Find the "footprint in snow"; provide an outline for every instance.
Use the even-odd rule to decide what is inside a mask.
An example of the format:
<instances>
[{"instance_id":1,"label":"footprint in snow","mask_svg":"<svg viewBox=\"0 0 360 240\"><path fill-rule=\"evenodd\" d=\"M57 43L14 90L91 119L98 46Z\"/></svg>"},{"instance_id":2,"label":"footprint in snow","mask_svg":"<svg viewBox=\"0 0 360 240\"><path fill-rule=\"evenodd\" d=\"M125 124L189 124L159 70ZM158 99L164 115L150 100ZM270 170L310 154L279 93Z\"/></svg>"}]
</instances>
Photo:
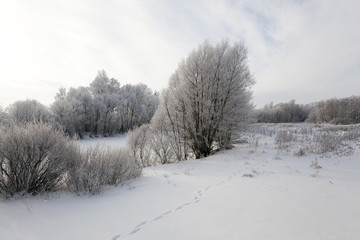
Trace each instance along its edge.
<instances>
[{"instance_id":1,"label":"footprint in snow","mask_svg":"<svg viewBox=\"0 0 360 240\"><path fill-rule=\"evenodd\" d=\"M168 215L173 211L171 210L168 211L161 215L165 216Z\"/></svg>"},{"instance_id":2,"label":"footprint in snow","mask_svg":"<svg viewBox=\"0 0 360 240\"><path fill-rule=\"evenodd\" d=\"M153 222L159 220L164 217L162 216L164 215L161 215L155 218L150 222Z\"/></svg>"},{"instance_id":3,"label":"footprint in snow","mask_svg":"<svg viewBox=\"0 0 360 240\"><path fill-rule=\"evenodd\" d=\"M121 237L121 234L118 234L114 236L111 240L116 240Z\"/></svg>"},{"instance_id":4,"label":"footprint in snow","mask_svg":"<svg viewBox=\"0 0 360 240\"><path fill-rule=\"evenodd\" d=\"M140 228L146 224L156 221L157 221L170 214L192 204L193 203L197 203L200 201L200 197L203 195L203 191L201 190L200 189L197 193L197 196L195 196L192 202L187 202L179 206L173 210L170 210L166 212L161 215L156 217L153 219L149 221L143 221L134 227L132 231L129 233L125 235L119 234L115 235L111 240L116 240L122 237L123 235L123 237L135 234L143 228ZM203 190L205 191L209 190L214 185L209 185ZM225 183L226 182L225 180L217 184L218 185ZM231 180L232 176L231 177L230 175L229 180Z\"/></svg>"},{"instance_id":5,"label":"footprint in snow","mask_svg":"<svg viewBox=\"0 0 360 240\"><path fill-rule=\"evenodd\" d=\"M135 229L128 234L131 235L132 235L141 230L141 228L137 228Z\"/></svg>"},{"instance_id":6,"label":"footprint in snow","mask_svg":"<svg viewBox=\"0 0 360 240\"><path fill-rule=\"evenodd\" d=\"M146 224L147 222L148 221L144 221L142 222L136 226L134 227L137 228L138 228Z\"/></svg>"},{"instance_id":7,"label":"footprint in snow","mask_svg":"<svg viewBox=\"0 0 360 240\"><path fill-rule=\"evenodd\" d=\"M153 221L151 222L156 221L166 216L167 215L171 214L172 210L170 210L157 217L152 220Z\"/></svg>"},{"instance_id":8,"label":"footprint in snow","mask_svg":"<svg viewBox=\"0 0 360 240\"><path fill-rule=\"evenodd\" d=\"M222 181L216 184L217 185L221 185L225 183L225 181Z\"/></svg>"}]
</instances>

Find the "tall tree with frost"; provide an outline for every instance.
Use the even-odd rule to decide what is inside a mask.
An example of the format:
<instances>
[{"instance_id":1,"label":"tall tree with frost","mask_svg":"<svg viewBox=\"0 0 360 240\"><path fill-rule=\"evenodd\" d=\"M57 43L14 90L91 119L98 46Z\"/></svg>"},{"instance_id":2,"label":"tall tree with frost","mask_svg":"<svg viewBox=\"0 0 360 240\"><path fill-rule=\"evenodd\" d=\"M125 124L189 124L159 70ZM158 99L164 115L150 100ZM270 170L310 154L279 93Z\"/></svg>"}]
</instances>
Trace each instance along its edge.
<instances>
[{"instance_id":1,"label":"tall tree with frost","mask_svg":"<svg viewBox=\"0 0 360 240\"><path fill-rule=\"evenodd\" d=\"M152 92L152 90L144 84L130 85L132 84L127 84L120 88L120 99L118 107L119 114L121 119L121 129L124 131L138 127L145 123L149 123L156 110L159 103L158 96Z\"/></svg>"},{"instance_id":2,"label":"tall tree with frost","mask_svg":"<svg viewBox=\"0 0 360 240\"><path fill-rule=\"evenodd\" d=\"M90 84L90 89L94 97L95 117L95 128L94 130L95 134L101 134L105 136L110 135L116 130L116 115L115 111L119 101L120 83L115 79L109 79L109 78L104 70L98 72L98 74L94 80Z\"/></svg>"},{"instance_id":3,"label":"tall tree with frost","mask_svg":"<svg viewBox=\"0 0 360 240\"><path fill-rule=\"evenodd\" d=\"M233 134L243 122L247 120L251 113L253 108L250 102L252 96L251 88L255 82L250 72L247 61L247 53L246 49L242 43L236 43L230 46L229 42L225 40L214 46L206 41L196 49L192 51L188 57L182 61L177 69L170 79L168 89L164 91L163 98L157 113L167 118L168 128L174 137L178 138L178 144L184 143L183 149L189 146L196 158L207 157L211 152L216 141L222 147L229 145ZM164 119L158 116L154 119Z\"/></svg>"}]
</instances>

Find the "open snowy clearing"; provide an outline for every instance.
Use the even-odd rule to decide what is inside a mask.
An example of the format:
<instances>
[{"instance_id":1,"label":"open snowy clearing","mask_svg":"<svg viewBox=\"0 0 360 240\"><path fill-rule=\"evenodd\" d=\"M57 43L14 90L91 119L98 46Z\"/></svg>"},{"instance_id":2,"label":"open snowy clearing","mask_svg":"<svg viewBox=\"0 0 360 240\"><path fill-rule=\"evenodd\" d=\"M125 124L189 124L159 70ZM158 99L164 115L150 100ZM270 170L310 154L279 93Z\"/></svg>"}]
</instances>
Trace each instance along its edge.
<instances>
[{"instance_id":1,"label":"open snowy clearing","mask_svg":"<svg viewBox=\"0 0 360 240\"><path fill-rule=\"evenodd\" d=\"M47 196L40 196L8 201L0 201L0 239L34 239L38 240L77 239L97 240L102 239L257 239L308 239L360 239L360 153L357 148L353 155L340 157L333 155L325 158L318 155L307 155L300 157L284 152L278 152L274 145L274 138L262 136L256 144L239 144L234 149L218 153L206 159L189 161L144 169L142 176L129 184L115 188L108 188L99 196L78 196L68 193L54 193ZM321 168L316 169L311 165L316 157Z\"/></svg>"},{"instance_id":2,"label":"open snowy clearing","mask_svg":"<svg viewBox=\"0 0 360 240\"><path fill-rule=\"evenodd\" d=\"M87 137L78 141L79 144L82 150L83 150L87 149L91 147L95 147L96 145L105 146L112 148L116 148L120 147L125 146L126 142L127 136L126 134L121 134L121 135L106 137L93 138Z\"/></svg>"}]
</instances>

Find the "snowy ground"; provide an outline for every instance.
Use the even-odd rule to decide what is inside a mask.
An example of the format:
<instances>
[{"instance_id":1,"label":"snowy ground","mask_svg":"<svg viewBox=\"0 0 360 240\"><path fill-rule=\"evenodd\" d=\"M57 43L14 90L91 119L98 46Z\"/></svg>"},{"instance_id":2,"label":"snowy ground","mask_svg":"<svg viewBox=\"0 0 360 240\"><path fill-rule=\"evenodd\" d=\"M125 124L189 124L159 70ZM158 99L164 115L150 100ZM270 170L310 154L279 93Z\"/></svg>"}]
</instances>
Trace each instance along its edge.
<instances>
[{"instance_id":1,"label":"snowy ground","mask_svg":"<svg viewBox=\"0 0 360 240\"><path fill-rule=\"evenodd\" d=\"M100 145L108 146L112 148L116 148L124 146L126 143L126 134L122 134L122 135L113 136L111 137L93 138L87 137L78 141L82 150L84 150L91 147L94 147L99 144Z\"/></svg>"},{"instance_id":2,"label":"snowy ground","mask_svg":"<svg viewBox=\"0 0 360 240\"><path fill-rule=\"evenodd\" d=\"M307 155L300 157L276 150L274 144L274 138L262 136L256 144L242 144L231 150L221 152L206 159L189 161L145 169L141 177L129 184L120 187L107 189L99 196L77 196L67 193L55 193L48 196L40 196L8 201L0 201L0 240L27 239L45 240L82 239L93 240L108 239L207 239L257 239L261 240L318 239L360 239L360 153L357 148L352 156L334 156L322 157L318 155ZM317 170L310 166L316 157L321 168Z\"/></svg>"}]
</instances>

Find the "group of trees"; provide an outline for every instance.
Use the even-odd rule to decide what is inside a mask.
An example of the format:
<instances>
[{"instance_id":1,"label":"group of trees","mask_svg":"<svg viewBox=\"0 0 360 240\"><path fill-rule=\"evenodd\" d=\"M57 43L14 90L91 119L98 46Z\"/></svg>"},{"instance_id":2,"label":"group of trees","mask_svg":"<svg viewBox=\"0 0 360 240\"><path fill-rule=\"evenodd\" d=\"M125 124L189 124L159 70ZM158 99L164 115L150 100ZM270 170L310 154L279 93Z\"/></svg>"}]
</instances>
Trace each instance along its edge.
<instances>
[{"instance_id":1,"label":"group of trees","mask_svg":"<svg viewBox=\"0 0 360 240\"><path fill-rule=\"evenodd\" d=\"M216 148L222 148L229 147L242 123L249 121L252 117L253 107L250 102L252 95L251 88L255 82L249 70L247 60L247 53L243 44L237 43L231 46L227 41L223 41L215 46L206 41L191 53L188 57L180 63L178 68L170 79L168 88L163 91L159 107L154 116L150 125L144 126L130 135L129 140L135 156L144 163L148 158L147 153L152 152L158 157L160 162L179 161L187 159L190 155L196 158L206 157Z\"/></svg>"},{"instance_id":2,"label":"group of trees","mask_svg":"<svg viewBox=\"0 0 360 240\"><path fill-rule=\"evenodd\" d=\"M336 99L331 99L317 103L310 113L307 119L308 122L317 123L345 124L351 124L360 123L360 96L353 96L348 98Z\"/></svg>"},{"instance_id":3,"label":"group of trees","mask_svg":"<svg viewBox=\"0 0 360 240\"><path fill-rule=\"evenodd\" d=\"M150 121L158 106L159 102L158 94L154 93L145 84L132 85L128 84L121 87L119 82L115 79L108 77L105 71L100 71L89 87L85 87L71 88L68 90L61 88L55 97L54 103L48 108L35 100L30 100L18 101L10 105L5 111L0 109L0 122L7 123L17 122L15 123L41 122L51 124L57 129L61 129L68 135L72 137L77 136L81 138L84 134L109 136L115 133L124 132L135 128Z\"/></svg>"},{"instance_id":4,"label":"group of trees","mask_svg":"<svg viewBox=\"0 0 360 240\"><path fill-rule=\"evenodd\" d=\"M154 93L145 84L132 85L128 84L121 87L119 83L116 79L109 79L104 71L100 71L94 81L90 83L90 87L71 88L67 91L61 88L54 101L51 107L56 122L60 124L64 131L71 136L76 135L82 137L84 133L88 133L92 135L101 135L106 136L111 135L117 132L125 132L149 122L156 111L159 101L158 95Z\"/></svg>"},{"instance_id":5,"label":"group of trees","mask_svg":"<svg viewBox=\"0 0 360 240\"><path fill-rule=\"evenodd\" d=\"M311 104L303 105L295 103L295 100L291 100L290 102L286 103L281 103L274 106L272 102L270 104L266 104L262 109L257 110L258 122L271 123L285 123L304 122L307 118L313 107Z\"/></svg>"},{"instance_id":6,"label":"group of trees","mask_svg":"<svg viewBox=\"0 0 360 240\"><path fill-rule=\"evenodd\" d=\"M265 105L262 109L256 110L258 122L273 123L301 122L318 123L343 124L353 124L360 123L360 96L353 96L348 98L336 99L335 98L310 104L302 105L296 104L294 99L287 103L281 103L274 106L272 103Z\"/></svg>"}]
</instances>

